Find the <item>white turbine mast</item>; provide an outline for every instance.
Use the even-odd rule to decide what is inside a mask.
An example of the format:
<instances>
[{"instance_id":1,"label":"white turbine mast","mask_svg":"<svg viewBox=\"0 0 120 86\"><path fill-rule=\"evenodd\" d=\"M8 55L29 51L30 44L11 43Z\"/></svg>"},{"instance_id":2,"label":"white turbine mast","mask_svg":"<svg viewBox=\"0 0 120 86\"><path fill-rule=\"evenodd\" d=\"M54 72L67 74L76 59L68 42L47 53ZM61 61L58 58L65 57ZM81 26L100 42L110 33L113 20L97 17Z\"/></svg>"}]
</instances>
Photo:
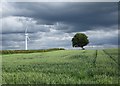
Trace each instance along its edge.
<instances>
[{"instance_id":1,"label":"white turbine mast","mask_svg":"<svg viewBox=\"0 0 120 86\"><path fill-rule=\"evenodd\" d=\"M28 50L28 41L29 37L27 31L27 29L28 25L25 30L25 50Z\"/></svg>"}]
</instances>

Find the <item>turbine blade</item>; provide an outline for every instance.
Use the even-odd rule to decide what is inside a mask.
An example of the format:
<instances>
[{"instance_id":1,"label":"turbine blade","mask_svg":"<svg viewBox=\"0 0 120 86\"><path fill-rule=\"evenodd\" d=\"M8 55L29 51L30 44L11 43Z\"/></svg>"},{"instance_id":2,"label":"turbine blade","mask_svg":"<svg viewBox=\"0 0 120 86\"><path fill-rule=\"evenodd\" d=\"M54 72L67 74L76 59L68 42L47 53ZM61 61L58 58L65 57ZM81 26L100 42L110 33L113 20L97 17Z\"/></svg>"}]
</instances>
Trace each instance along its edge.
<instances>
[{"instance_id":1,"label":"turbine blade","mask_svg":"<svg viewBox=\"0 0 120 86\"><path fill-rule=\"evenodd\" d=\"M27 27L26 25L25 33L27 33Z\"/></svg>"},{"instance_id":2,"label":"turbine blade","mask_svg":"<svg viewBox=\"0 0 120 86\"><path fill-rule=\"evenodd\" d=\"M27 37L27 38L30 42L30 37L28 36Z\"/></svg>"}]
</instances>

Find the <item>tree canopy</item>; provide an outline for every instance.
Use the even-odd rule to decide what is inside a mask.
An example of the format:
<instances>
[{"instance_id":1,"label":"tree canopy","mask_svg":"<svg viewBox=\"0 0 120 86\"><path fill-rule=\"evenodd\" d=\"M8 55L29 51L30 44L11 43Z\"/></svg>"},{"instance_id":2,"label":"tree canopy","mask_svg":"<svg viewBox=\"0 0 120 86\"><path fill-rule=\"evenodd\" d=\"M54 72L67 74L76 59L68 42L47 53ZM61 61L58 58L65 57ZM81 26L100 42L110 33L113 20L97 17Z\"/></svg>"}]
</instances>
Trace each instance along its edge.
<instances>
[{"instance_id":1,"label":"tree canopy","mask_svg":"<svg viewBox=\"0 0 120 86\"><path fill-rule=\"evenodd\" d=\"M87 45L89 42L88 37L83 33L76 33L72 39L72 46L75 47L82 47L80 48L85 49L83 47Z\"/></svg>"}]
</instances>

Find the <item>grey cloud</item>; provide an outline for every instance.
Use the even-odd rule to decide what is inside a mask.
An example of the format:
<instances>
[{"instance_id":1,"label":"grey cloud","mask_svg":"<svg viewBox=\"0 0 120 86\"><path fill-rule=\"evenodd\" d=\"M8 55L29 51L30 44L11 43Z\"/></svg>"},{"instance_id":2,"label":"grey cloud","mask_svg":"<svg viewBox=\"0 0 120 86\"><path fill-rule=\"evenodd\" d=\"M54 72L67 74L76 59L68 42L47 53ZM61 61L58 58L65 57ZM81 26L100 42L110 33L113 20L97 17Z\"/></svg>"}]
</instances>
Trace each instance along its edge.
<instances>
[{"instance_id":1,"label":"grey cloud","mask_svg":"<svg viewBox=\"0 0 120 86\"><path fill-rule=\"evenodd\" d=\"M117 24L117 18L118 4L116 3L107 2L95 3L91 2L87 3L79 2L81 3L62 3L61 2L59 6L58 4L60 3L39 3L38 2L32 3L27 3L23 2L25 3L11 3L15 8L16 10L20 10L13 13L14 16L20 16L31 17L38 21L37 23L40 24L44 24L42 23L49 24L53 24L57 22L62 22L68 25L69 26L73 26L74 28L70 30L73 31L77 31L79 27L80 29L78 30L84 30L82 31L88 30L93 28L91 27L98 26L103 26L105 27L115 25Z\"/></svg>"},{"instance_id":2,"label":"grey cloud","mask_svg":"<svg viewBox=\"0 0 120 86\"><path fill-rule=\"evenodd\" d=\"M29 36L31 40L28 42L29 48L30 49L39 49L46 48L59 47L63 47L67 48L72 47L71 44L71 39L77 31L78 32L83 32L87 34L90 40L90 44L87 46L94 45L101 45L101 46L106 44L111 45L117 45L118 43L118 34L116 33L118 28L117 26L118 14L117 16L118 10L118 5L115 1L115 3L111 2L106 2L102 3L102 2L97 3L89 2L91 3L85 2L87 3L79 2L75 3L75 2L70 3L66 2L62 3L52 2L51 3L45 2L47 3L39 2L15 2L11 3L9 2L4 9L2 26L3 24L2 33L3 37L2 38L3 48L6 49L24 49L24 37L25 28L21 22L16 19L20 18L24 18L26 17L30 18L35 22L29 25L31 25L28 30ZM48 25L46 28L45 25ZM11 8L10 10L7 8ZM49 26L50 24L52 27Z\"/></svg>"},{"instance_id":3,"label":"grey cloud","mask_svg":"<svg viewBox=\"0 0 120 86\"><path fill-rule=\"evenodd\" d=\"M7 18L3 18L2 21L2 33L5 34L9 34L16 33L14 34L19 33L23 33L24 35L25 31L26 26L24 25L19 21L18 22L18 18L22 18L20 17L16 18L18 17L5 17ZM33 23L32 22L30 26L28 23L28 32L30 33L43 32L49 32L50 31L49 28L47 28L42 25L37 25Z\"/></svg>"},{"instance_id":4,"label":"grey cloud","mask_svg":"<svg viewBox=\"0 0 120 86\"><path fill-rule=\"evenodd\" d=\"M117 18L118 4L114 2L101 2L97 3L89 2L77 2L71 3L67 2L62 3L58 2L54 3L33 2L32 3L30 2L21 2L17 3L17 2L15 3L10 3L14 10L14 11L9 13L14 16L18 16L31 17L39 21L37 22L41 24L41 23L52 24L56 22L62 22L70 24L68 25L73 24L78 25L82 25L95 26L93 25L100 26L100 25L107 26L117 24Z\"/></svg>"},{"instance_id":5,"label":"grey cloud","mask_svg":"<svg viewBox=\"0 0 120 86\"><path fill-rule=\"evenodd\" d=\"M14 41L24 41L24 35L20 34L6 34L8 35L4 34L2 36L2 41L6 41L4 40L11 41L11 40Z\"/></svg>"},{"instance_id":6,"label":"grey cloud","mask_svg":"<svg viewBox=\"0 0 120 86\"><path fill-rule=\"evenodd\" d=\"M118 45L118 30L108 30L110 31L102 30L95 30L91 31L87 31L85 32L88 36L90 40L90 45L103 45L107 44L112 45Z\"/></svg>"}]
</instances>

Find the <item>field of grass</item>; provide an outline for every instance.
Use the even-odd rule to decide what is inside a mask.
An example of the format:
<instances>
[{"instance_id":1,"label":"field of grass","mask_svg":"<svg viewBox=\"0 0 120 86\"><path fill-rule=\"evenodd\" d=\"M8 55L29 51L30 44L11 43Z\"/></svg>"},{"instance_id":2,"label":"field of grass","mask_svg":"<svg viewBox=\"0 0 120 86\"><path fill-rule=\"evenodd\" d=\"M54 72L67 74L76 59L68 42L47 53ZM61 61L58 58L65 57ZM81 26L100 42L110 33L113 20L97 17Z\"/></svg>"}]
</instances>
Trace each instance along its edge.
<instances>
[{"instance_id":1,"label":"field of grass","mask_svg":"<svg viewBox=\"0 0 120 86\"><path fill-rule=\"evenodd\" d=\"M7 54L2 56L2 83L5 84L118 84L118 78L119 74L118 69L118 50L116 49L107 49L105 50L65 50L55 51L40 53L19 54Z\"/></svg>"}]
</instances>

